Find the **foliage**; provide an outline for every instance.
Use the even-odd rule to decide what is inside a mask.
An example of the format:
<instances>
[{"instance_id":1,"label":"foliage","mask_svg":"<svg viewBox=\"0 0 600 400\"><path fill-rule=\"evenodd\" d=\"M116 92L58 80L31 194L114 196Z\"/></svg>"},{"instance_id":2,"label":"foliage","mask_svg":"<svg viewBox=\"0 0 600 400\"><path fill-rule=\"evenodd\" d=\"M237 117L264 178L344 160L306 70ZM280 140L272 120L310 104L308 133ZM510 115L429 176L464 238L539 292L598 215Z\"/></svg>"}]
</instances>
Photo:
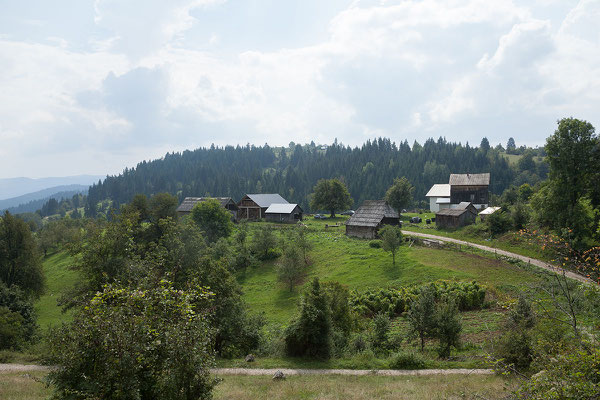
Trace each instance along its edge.
<instances>
[{"instance_id":1,"label":"foliage","mask_svg":"<svg viewBox=\"0 0 600 400\"><path fill-rule=\"evenodd\" d=\"M551 360L545 360L542 372L535 375L520 388L515 394L516 398L533 400L540 399L595 399L600 398L600 350L596 348L590 352L577 351L557 356Z\"/></svg>"},{"instance_id":2,"label":"foliage","mask_svg":"<svg viewBox=\"0 0 600 400\"><path fill-rule=\"evenodd\" d=\"M405 176L401 178L395 178L393 184L387 191L384 198L390 206L397 210L400 215L402 209L407 208L413 203L413 199L414 188Z\"/></svg>"},{"instance_id":3,"label":"foliage","mask_svg":"<svg viewBox=\"0 0 600 400\"><path fill-rule=\"evenodd\" d=\"M333 330L334 329L341 332L346 338L349 336L353 326L353 318L349 300L350 296L348 288L338 282L325 282L321 284L321 288L327 294Z\"/></svg>"},{"instance_id":4,"label":"foliage","mask_svg":"<svg viewBox=\"0 0 600 400\"><path fill-rule=\"evenodd\" d=\"M192 219L204 233L209 243L213 243L220 238L228 238L233 230L233 224L231 220L231 215L217 200L211 199L206 201L197 203L192 209L191 214Z\"/></svg>"},{"instance_id":5,"label":"foliage","mask_svg":"<svg viewBox=\"0 0 600 400\"><path fill-rule=\"evenodd\" d=\"M372 319L373 331L372 341L374 349L383 350L387 350L389 337L390 325L390 319L388 315L384 313L379 313Z\"/></svg>"},{"instance_id":6,"label":"foliage","mask_svg":"<svg viewBox=\"0 0 600 400\"><path fill-rule=\"evenodd\" d=\"M377 248L378 249L382 247L382 241L380 240L372 240L370 241L369 242L369 247L373 248Z\"/></svg>"},{"instance_id":7,"label":"foliage","mask_svg":"<svg viewBox=\"0 0 600 400\"><path fill-rule=\"evenodd\" d=\"M397 353L392 355L389 363L389 367L393 369L408 370L415 370L428 368L426 362L420 354L413 352L403 352L401 353Z\"/></svg>"},{"instance_id":8,"label":"foliage","mask_svg":"<svg viewBox=\"0 0 600 400\"><path fill-rule=\"evenodd\" d=\"M353 202L346 186L343 182L337 179L320 179L314 187L310 207L314 210L324 209L330 211L332 219L335 216L335 211L343 210L350 207Z\"/></svg>"},{"instance_id":9,"label":"foliage","mask_svg":"<svg viewBox=\"0 0 600 400\"><path fill-rule=\"evenodd\" d=\"M530 218L528 207L522 203L518 203L511 208L510 212L512 225L512 229L517 231L525 228Z\"/></svg>"},{"instance_id":10,"label":"foliage","mask_svg":"<svg viewBox=\"0 0 600 400\"><path fill-rule=\"evenodd\" d=\"M393 264L395 267L395 259L396 253L398 249L402 243L402 233L399 227L390 225L386 225L378 231L382 241L382 246L384 250L390 252L393 258Z\"/></svg>"},{"instance_id":11,"label":"foliage","mask_svg":"<svg viewBox=\"0 0 600 400\"><path fill-rule=\"evenodd\" d=\"M294 245L302 252L302 256L304 260L305 265L309 265L308 253L312 248L313 246L311 242L308 237L308 233L306 227L302 225L297 225L294 231L293 240L294 238Z\"/></svg>"},{"instance_id":12,"label":"foliage","mask_svg":"<svg viewBox=\"0 0 600 400\"><path fill-rule=\"evenodd\" d=\"M22 220L13 216L9 212L5 212L3 216L0 220L0 281L9 287L13 285L19 286L26 294L37 297L43 293L44 287L44 278L40 258L37 253L37 247L28 225Z\"/></svg>"},{"instance_id":13,"label":"foliage","mask_svg":"<svg viewBox=\"0 0 600 400\"><path fill-rule=\"evenodd\" d=\"M321 287L318 278L314 278L302 297L299 307L299 316L290 325L286 330L285 335L286 353L291 356L305 356L326 359L330 357L331 353L331 341L332 327L330 309L327 296L325 292Z\"/></svg>"},{"instance_id":14,"label":"foliage","mask_svg":"<svg viewBox=\"0 0 600 400\"><path fill-rule=\"evenodd\" d=\"M280 281L285 283L289 286L289 290L292 291L295 284L299 282L303 274L303 267L304 265L299 251L295 245L291 244L286 247L280 260L277 267L278 277Z\"/></svg>"},{"instance_id":15,"label":"foliage","mask_svg":"<svg viewBox=\"0 0 600 400\"><path fill-rule=\"evenodd\" d=\"M55 331L51 343L51 361L58 367L50 372L49 380L55 387L54 399L85 399L92 398L115 399L210 399L215 380L210 377L209 370L213 360L211 330L207 323L206 316L210 293L202 289L177 290L167 281L161 281L159 286L145 289L130 289L113 286L107 286L92 299L77 315L72 323Z\"/></svg>"},{"instance_id":16,"label":"foliage","mask_svg":"<svg viewBox=\"0 0 600 400\"><path fill-rule=\"evenodd\" d=\"M510 310L508 314L508 329L518 329L520 330L533 328L536 322L536 315L532 307L531 302L526 299L522 294L518 298L517 302Z\"/></svg>"},{"instance_id":17,"label":"foliage","mask_svg":"<svg viewBox=\"0 0 600 400\"><path fill-rule=\"evenodd\" d=\"M439 340L438 355L443 358L449 357L452 347L457 348L460 343L460 334L462 330L462 324L459 316L458 309L454 300L450 298L445 301L438 304L435 311L435 337Z\"/></svg>"},{"instance_id":18,"label":"foliage","mask_svg":"<svg viewBox=\"0 0 600 400\"><path fill-rule=\"evenodd\" d=\"M32 341L37 328L36 317L32 303L18 286L13 286L9 288L0 281L0 307L2 315L0 325L0 349L11 348L19 348L21 345Z\"/></svg>"},{"instance_id":19,"label":"foliage","mask_svg":"<svg viewBox=\"0 0 600 400\"><path fill-rule=\"evenodd\" d=\"M351 294L350 305L361 315L372 316L381 312L387 313L390 317L397 316L409 310L412 301L426 288L431 288L436 301L450 297L454 298L457 303L458 309L462 311L479 309L483 306L486 292L486 287L480 285L476 282L460 282L439 281L422 286L402 287L396 289L384 289L368 290L364 292L353 291Z\"/></svg>"},{"instance_id":20,"label":"foliage","mask_svg":"<svg viewBox=\"0 0 600 400\"><path fill-rule=\"evenodd\" d=\"M409 323L409 337L419 338L420 342L421 351L424 351L425 339L434 335L436 327L435 318L435 299L433 290L431 287L425 286L419 292L417 297L412 301L407 314L407 319Z\"/></svg>"},{"instance_id":21,"label":"foliage","mask_svg":"<svg viewBox=\"0 0 600 400\"><path fill-rule=\"evenodd\" d=\"M264 226L254 231L252 238L251 247L252 251L258 259L263 261L276 258L280 255L277 250L277 239L272 229L268 227Z\"/></svg>"},{"instance_id":22,"label":"foliage","mask_svg":"<svg viewBox=\"0 0 600 400\"><path fill-rule=\"evenodd\" d=\"M512 225L511 221L509 217L506 213L501 210L499 210L487 216L486 220L490 233L495 236L505 233L510 229Z\"/></svg>"}]
</instances>

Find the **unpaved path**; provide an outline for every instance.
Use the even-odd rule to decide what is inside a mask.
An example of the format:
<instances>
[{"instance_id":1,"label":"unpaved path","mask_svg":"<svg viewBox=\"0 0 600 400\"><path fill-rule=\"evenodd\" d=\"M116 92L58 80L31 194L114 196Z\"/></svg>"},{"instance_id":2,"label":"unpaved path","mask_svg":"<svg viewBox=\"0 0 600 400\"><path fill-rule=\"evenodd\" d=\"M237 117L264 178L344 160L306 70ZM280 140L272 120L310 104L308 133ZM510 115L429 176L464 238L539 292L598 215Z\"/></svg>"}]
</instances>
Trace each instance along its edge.
<instances>
[{"instance_id":1,"label":"unpaved path","mask_svg":"<svg viewBox=\"0 0 600 400\"><path fill-rule=\"evenodd\" d=\"M51 367L38 365L34 365L14 364L10 363L8 364L0 364L0 372L14 372L37 371L49 371Z\"/></svg>"},{"instance_id":2,"label":"unpaved path","mask_svg":"<svg viewBox=\"0 0 600 400\"><path fill-rule=\"evenodd\" d=\"M280 370L285 376L294 375L341 375L364 376L370 375L385 376L429 375L487 375L495 373L490 369L435 369L413 370L360 370L338 369L288 369L284 368L276 369L235 368L217 368L210 371L218 375L267 375L271 376Z\"/></svg>"},{"instance_id":3,"label":"unpaved path","mask_svg":"<svg viewBox=\"0 0 600 400\"><path fill-rule=\"evenodd\" d=\"M432 240L437 240L437 241L454 243L472 247L482 250L500 255L517 259L526 262L557 274L561 274L564 273L568 277L584 283L596 284L593 280L573 272L564 270L546 262L521 255L507 251L487 246L465 241L447 237L417 232L403 230L402 233L408 236L415 236Z\"/></svg>"}]
</instances>

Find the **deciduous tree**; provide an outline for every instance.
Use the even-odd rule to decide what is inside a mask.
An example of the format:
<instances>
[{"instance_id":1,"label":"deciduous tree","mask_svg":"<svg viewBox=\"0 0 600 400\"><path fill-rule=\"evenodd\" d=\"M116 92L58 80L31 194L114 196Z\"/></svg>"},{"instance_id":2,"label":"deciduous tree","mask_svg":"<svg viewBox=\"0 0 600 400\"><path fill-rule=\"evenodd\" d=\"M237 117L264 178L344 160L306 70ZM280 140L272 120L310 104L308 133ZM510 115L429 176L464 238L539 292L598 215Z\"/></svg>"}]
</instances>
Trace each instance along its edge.
<instances>
[{"instance_id":1,"label":"deciduous tree","mask_svg":"<svg viewBox=\"0 0 600 400\"><path fill-rule=\"evenodd\" d=\"M312 210L317 210L322 209L329 210L332 218L335 217L335 212L341 210L348 208L352 205L352 200L345 184L337 179L328 179L330 180L321 179L314 188L310 205Z\"/></svg>"},{"instance_id":2,"label":"deciduous tree","mask_svg":"<svg viewBox=\"0 0 600 400\"><path fill-rule=\"evenodd\" d=\"M410 206L413 200L413 196L414 188L411 184L406 177L394 179L394 184L386 191L385 199L393 208L397 210L400 215L402 209L406 208Z\"/></svg>"}]
</instances>

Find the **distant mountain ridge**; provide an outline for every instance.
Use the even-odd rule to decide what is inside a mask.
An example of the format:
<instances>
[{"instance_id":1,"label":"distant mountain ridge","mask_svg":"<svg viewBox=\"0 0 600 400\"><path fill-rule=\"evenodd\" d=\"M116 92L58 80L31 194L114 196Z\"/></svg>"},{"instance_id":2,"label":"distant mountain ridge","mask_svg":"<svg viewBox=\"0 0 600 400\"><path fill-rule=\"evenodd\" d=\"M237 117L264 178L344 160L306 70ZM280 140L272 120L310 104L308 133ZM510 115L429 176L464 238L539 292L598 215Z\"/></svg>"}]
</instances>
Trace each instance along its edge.
<instances>
[{"instance_id":1,"label":"distant mountain ridge","mask_svg":"<svg viewBox=\"0 0 600 400\"><path fill-rule=\"evenodd\" d=\"M36 179L23 177L11 178L4 178L0 179L0 200L7 200L51 188L70 185L83 185L88 186L106 177L99 175L77 175L79 176L55 177L38 178ZM1 206L0 208L7 208ZM50 194L46 194L48 197ZM34 200L31 199L25 201Z\"/></svg>"},{"instance_id":2,"label":"distant mountain ridge","mask_svg":"<svg viewBox=\"0 0 600 400\"><path fill-rule=\"evenodd\" d=\"M53 198L59 200L62 198L69 198L76 194L82 193L87 195L89 185L71 184L73 185L65 185L44 189L39 191L8 199L0 200L0 212L7 210L13 214L28 212L34 212L42 207L49 199Z\"/></svg>"}]
</instances>

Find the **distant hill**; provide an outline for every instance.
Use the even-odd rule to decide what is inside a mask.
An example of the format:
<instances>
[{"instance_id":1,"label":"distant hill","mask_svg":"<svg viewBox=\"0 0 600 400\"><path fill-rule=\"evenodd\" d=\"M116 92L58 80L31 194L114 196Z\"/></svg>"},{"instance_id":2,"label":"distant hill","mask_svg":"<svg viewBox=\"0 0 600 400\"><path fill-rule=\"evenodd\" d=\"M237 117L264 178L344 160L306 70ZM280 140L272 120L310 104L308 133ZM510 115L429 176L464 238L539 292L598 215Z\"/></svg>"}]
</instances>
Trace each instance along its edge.
<instances>
[{"instance_id":1,"label":"distant hill","mask_svg":"<svg viewBox=\"0 0 600 400\"><path fill-rule=\"evenodd\" d=\"M75 185L85 185L86 187L104 178L104 176L96 175L77 175L79 176L57 177L50 177L34 179L24 177L0 179L0 200L5 200L44 190L44 189L55 188L60 186ZM12 207L21 203L5 206L0 206L1 208ZM25 201L34 200L33 198ZM70 189L61 189L64 190L72 190ZM50 193L45 196L49 196Z\"/></svg>"},{"instance_id":2,"label":"distant hill","mask_svg":"<svg viewBox=\"0 0 600 400\"><path fill-rule=\"evenodd\" d=\"M29 212L34 212L42 207L49 199L53 198L59 200L62 198L69 198L76 194L82 193L87 194L89 186L87 185L83 185L73 184L53 187L9 199L0 200L0 212L7 210L13 214Z\"/></svg>"}]
</instances>

